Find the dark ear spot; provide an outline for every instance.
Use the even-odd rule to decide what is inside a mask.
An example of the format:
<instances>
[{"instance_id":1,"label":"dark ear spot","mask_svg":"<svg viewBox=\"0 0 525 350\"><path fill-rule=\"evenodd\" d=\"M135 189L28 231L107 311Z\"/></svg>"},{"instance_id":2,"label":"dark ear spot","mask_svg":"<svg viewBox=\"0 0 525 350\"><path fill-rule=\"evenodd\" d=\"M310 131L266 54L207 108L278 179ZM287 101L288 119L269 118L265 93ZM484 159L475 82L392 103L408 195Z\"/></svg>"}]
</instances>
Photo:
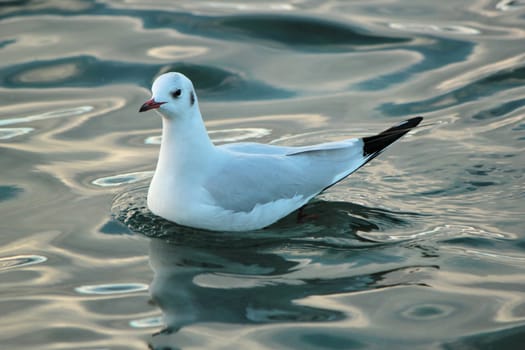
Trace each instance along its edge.
<instances>
[{"instance_id":1,"label":"dark ear spot","mask_svg":"<svg viewBox=\"0 0 525 350\"><path fill-rule=\"evenodd\" d=\"M195 102L195 96L193 91L191 91L190 96L190 105L193 106Z\"/></svg>"}]
</instances>

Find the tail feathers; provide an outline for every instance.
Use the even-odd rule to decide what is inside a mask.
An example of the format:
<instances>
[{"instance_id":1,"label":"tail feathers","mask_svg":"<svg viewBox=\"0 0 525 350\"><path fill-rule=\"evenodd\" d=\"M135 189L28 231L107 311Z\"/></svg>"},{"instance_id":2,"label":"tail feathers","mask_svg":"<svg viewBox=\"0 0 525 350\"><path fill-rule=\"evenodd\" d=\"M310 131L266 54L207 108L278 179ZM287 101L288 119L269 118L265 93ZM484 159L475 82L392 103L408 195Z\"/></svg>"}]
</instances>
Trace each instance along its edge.
<instances>
[{"instance_id":1,"label":"tail feathers","mask_svg":"<svg viewBox=\"0 0 525 350\"><path fill-rule=\"evenodd\" d=\"M364 143L363 152L363 156L368 158L367 161L371 160L381 153L384 149L407 133L413 128L417 126L424 118L419 116L404 121L376 135L368 137L365 137L362 139Z\"/></svg>"},{"instance_id":2,"label":"tail feathers","mask_svg":"<svg viewBox=\"0 0 525 350\"><path fill-rule=\"evenodd\" d=\"M419 116L404 121L384 131L377 135L362 138L364 144L363 149L363 156L362 163L356 167L352 167L347 173L342 175L331 184L323 189L323 191L329 188L345 178L366 164L381 153L384 149L418 125L424 118Z\"/></svg>"}]
</instances>

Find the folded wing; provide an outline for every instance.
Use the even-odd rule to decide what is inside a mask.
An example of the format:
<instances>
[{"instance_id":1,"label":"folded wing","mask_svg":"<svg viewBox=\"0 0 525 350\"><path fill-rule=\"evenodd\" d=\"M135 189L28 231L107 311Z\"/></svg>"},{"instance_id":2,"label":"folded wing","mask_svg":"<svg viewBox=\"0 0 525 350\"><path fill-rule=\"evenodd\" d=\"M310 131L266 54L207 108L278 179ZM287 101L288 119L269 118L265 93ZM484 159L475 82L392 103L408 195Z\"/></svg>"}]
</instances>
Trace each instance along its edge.
<instances>
[{"instance_id":1,"label":"folded wing","mask_svg":"<svg viewBox=\"0 0 525 350\"><path fill-rule=\"evenodd\" d=\"M204 186L219 207L236 212L250 212L254 207L280 200L293 199L296 209L327 188L342 180L378 155L388 146L419 124L422 118L418 117L403 122L377 135L360 139L351 139L303 147L284 147L252 143L232 144L219 147L225 153L225 160L218 171L209 177Z\"/></svg>"}]
</instances>

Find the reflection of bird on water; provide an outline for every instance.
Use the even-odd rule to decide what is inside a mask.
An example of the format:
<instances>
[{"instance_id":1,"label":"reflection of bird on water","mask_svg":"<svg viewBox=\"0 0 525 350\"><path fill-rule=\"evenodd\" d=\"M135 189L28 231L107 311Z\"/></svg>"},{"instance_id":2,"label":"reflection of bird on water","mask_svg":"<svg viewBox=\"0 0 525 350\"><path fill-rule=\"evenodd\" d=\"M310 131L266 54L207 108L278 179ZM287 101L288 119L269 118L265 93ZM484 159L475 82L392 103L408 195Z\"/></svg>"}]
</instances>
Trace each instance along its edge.
<instances>
[{"instance_id":1,"label":"reflection of bird on water","mask_svg":"<svg viewBox=\"0 0 525 350\"><path fill-rule=\"evenodd\" d=\"M374 288L383 288L394 285L419 283L390 276L385 282L385 277L395 272L414 268L410 266L380 268L371 273L369 269L362 270L357 266L349 270L339 271L332 277L323 273L312 273L308 266L321 265L329 271L332 267L326 261L333 261L335 253L339 262L346 264L356 259L357 254L370 254L372 249L382 249L386 244L360 240L352 228L343 233L335 234L337 243L348 239L347 246L336 247L329 236L325 242L315 240L315 249L311 240L318 232L320 227L299 225L304 230L286 235L289 228L281 231L276 227L252 236L206 232L172 232L171 240L152 239L150 246L150 262L155 274L150 287L152 298L162 311L166 328L151 339L152 343L167 341L182 327L202 323L258 324L288 322L320 322L340 320L349 316L339 310L308 305L298 302L310 296L346 293ZM356 211L371 219L359 219L353 228L368 230L377 227L374 221L381 225L404 225L408 224L391 213L348 204ZM320 202L320 206L325 205L332 206L327 212L342 210L348 203ZM328 229L324 227L322 236L326 236ZM353 248L349 242L354 242Z\"/></svg>"},{"instance_id":2,"label":"reflection of bird on water","mask_svg":"<svg viewBox=\"0 0 525 350\"><path fill-rule=\"evenodd\" d=\"M168 332L177 330L181 327L198 322L244 323L259 323L300 320L307 321L333 320L343 317L336 310L320 310L293 304L292 300L308 295L308 282L286 275L299 264L275 254L260 252L256 249L240 249L223 247L218 249L195 248L173 245L160 240L152 240L150 254L151 265L156 274L151 286L152 298L163 312Z\"/></svg>"}]
</instances>

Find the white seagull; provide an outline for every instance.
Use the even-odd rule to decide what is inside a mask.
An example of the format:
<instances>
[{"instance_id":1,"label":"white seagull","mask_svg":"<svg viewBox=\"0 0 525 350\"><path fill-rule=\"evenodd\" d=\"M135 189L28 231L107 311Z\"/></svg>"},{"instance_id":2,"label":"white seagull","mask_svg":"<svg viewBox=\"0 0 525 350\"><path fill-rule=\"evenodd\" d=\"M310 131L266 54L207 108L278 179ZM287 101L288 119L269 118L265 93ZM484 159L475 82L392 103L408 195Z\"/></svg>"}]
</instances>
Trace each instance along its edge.
<instances>
[{"instance_id":1,"label":"white seagull","mask_svg":"<svg viewBox=\"0 0 525 350\"><path fill-rule=\"evenodd\" d=\"M217 146L212 143L205 128L192 82L181 73L170 72L159 76L154 82L152 88L152 98L142 105L139 112L157 109L162 116L162 138L157 166L148 191L147 206L154 214L181 225L215 231L246 231L264 228L303 206L315 196L345 178L382 152L388 146L420 123L423 118L417 117L404 121L377 135L301 147L287 147L255 143L235 143Z\"/></svg>"}]
</instances>

